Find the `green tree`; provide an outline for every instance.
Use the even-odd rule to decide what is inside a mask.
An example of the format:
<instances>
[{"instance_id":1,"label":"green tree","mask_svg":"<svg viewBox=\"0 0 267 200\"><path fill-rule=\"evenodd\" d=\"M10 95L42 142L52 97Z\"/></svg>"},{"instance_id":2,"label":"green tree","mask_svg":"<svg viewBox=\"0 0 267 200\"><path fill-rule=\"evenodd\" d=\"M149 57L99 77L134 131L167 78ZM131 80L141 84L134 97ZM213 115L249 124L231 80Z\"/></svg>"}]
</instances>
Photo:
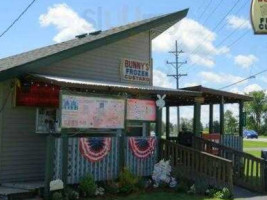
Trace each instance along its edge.
<instances>
[{"instance_id":1,"label":"green tree","mask_svg":"<svg viewBox=\"0 0 267 200\"><path fill-rule=\"evenodd\" d=\"M185 118L181 118L181 130L184 131L192 131L193 129L193 120L191 119L192 120Z\"/></svg>"},{"instance_id":2,"label":"green tree","mask_svg":"<svg viewBox=\"0 0 267 200\"><path fill-rule=\"evenodd\" d=\"M225 127L224 125L225 131L225 133L230 134L234 134L237 130L238 126L238 122L236 118L233 115L232 111L228 110L227 110L224 115L225 123Z\"/></svg>"},{"instance_id":3,"label":"green tree","mask_svg":"<svg viewBox=\"0 0 267 200\"><path fill-rule=\"evenodd\" d=\"M249 102L246 103L245 107L247 114L247 128L255 130L260 134L264 134L264 118L266 118L267 106L267 97L264 91L255 91L248 94L252 97L253 97L253 101Z\"/></svg>"},{"instance_id":4,"label":"green tree","mask_svg":"<svg viewBox=\"0 0 267 200\"><path fill-rule=\"evenodd\" d=\"M216 133L220 133L220 125L219 120L218 122L217 120L213 122L213 129L214 131L212 132Z\"/></svg>"}]
</instances>

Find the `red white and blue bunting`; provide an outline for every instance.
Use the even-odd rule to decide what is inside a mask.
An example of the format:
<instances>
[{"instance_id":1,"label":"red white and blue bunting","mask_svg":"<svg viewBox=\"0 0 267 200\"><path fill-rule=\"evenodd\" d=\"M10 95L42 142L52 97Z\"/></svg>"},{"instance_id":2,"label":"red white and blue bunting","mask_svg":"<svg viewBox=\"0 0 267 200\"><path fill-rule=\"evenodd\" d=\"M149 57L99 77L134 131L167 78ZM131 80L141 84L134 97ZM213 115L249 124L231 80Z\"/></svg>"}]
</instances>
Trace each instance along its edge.
<instances>
[{"instance_id":1,"label":"red white and blue bunting","mask_svg":"<svg viewBox=\"0 0 267 200\"><path fill-rule=\"evenodd\" d=\"M129 145L131 150L136 157L144 159L149 157L153 152L155 149L156 143L156 139L153 137L146 138L142 138L130 137L129 140Z\"/></svg>"},{"instance_id":2,"label":"red white and blue bunting","mask_svg":"<svg viewBox=\"0 0 267 200\"><path fill-rule=\"evenodd\" d=\"M92 138L80 138L79 141L79 149L82 156L90 162L96 162L101 160L110 152L111 148L111 138L105 137L96 137Z\"/></svg>"}]
</instances>

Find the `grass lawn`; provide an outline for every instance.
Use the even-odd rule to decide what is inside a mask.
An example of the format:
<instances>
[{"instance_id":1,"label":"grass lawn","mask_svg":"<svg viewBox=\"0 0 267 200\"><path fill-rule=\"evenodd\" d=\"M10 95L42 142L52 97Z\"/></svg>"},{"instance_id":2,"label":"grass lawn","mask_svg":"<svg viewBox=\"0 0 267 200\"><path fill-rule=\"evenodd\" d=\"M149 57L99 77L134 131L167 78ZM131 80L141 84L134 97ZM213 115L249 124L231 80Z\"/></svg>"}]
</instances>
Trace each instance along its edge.
<instances>
[{"instance_id":1,"label":"grass lawn","mask_svg":"<svg viewBox=\"0 0 267 200\"><path fill-rule=\"evenodd\" d=\"M243 148L267 148L267 142L259 141L252 141L244 140L243 143Z\"/></svg>"},{"instance_id":2,"label":"grass lawn","mask_svg":"<svg viewBox=\"0 0 267 200\"><path fill-rule=\"evenodd\" d=\"M259 157L260 159L261 155L261 151L253 150L248 150L244 151L256 157Z\"/></svg>"},{"instance_id":3,"label":"grass lawn","mask_svg":"<svg viewBox=\"0 0 267 200\"><path fill-rule=\"evenodd\" d=\"M163 192L153 192L153 193L135 194L124 197L112 197L102 198L105 200L144 200L183 200L219 200L217 199L200 196L194 195L190 195L182 193ZM98 200L103 199L101 198L97 198Z\"/></svg>"}]
</instances>

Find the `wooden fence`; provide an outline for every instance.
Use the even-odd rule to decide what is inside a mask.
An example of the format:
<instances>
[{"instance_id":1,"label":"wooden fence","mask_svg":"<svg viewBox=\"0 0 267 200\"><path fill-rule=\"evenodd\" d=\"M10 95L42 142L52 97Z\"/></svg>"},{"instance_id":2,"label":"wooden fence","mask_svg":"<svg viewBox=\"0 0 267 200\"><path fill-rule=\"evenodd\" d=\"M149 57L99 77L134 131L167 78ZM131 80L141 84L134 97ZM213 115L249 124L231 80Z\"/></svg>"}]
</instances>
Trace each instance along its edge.
<instances>
[{"instance_id":1,"label":"wooden fence","mask_svg":"<svg viewBox=\"0 0 267 200\"><path fill-rule=\"evenodd\" d=\"M228 187L232 192L233 185L232 176L233 170L232 165L232 161L216 156L203 152L187 147L165 140L160 140L160 151L161 159L170 160L173 167L175 171L179 172L180 175L190 179L196 180L197 178L207 181L208 184L213 185L219 188Z\"/></svg>"},{"instance_id":2,"label":"wooden fence","mask_svg":"<svg viewBox=\"0 0 267 200\"><path fill-rule=\"evenodd\" d=\"M123 166L130 170L134 174L138 176L150 176L153 171L154 165L158 160L158 145L156 139L156 148L148 158L141 159L136 157L131 150L128 142L129 138L125 136L124 144L121 143L122 140L118 137L114 136L115 137L111 137L111 149L109 153L101 160L96 162L91 162L84 158L81 154L79 148L79 137L68 137L68 159L67 184L78 184L82 177L88 174L92 175L95 181L113 180L118 178L121 167L121 163L120 156L124 155L124 161ZM57 137L59 138L55 138L55 149L53 157L53 180L58 179L63 179L62 175L63 167L63 141L62 137ZM140 139L145 137L135 137ZM120 153L123 151L123 154Z\"/></svg>"},{"instance_id":3,"label":"wooden fence","mask_svg":"<svg viewBox=\"0 0 267 200\"><path fill-rule=\"evenodd\" d=\"M225 134L223 135L221 135L221 139L220 144L224 145L225 146L230 147L239 151L243 151L243 137L235 135Z\"/></svg>"},{"instance_id":4,"label":"wooden fence","mask_svg":"<svg viewBox=\"0 0 267 200\"><path fill-rule=\"evenodd\" d=\"M231 160L233 163L233 180L235 184L239 185L248 189L260 192L266 192L266 169L267 165L265 160L256 157L250 154L240 151L234 149L223 145L205 140L199 137L193 137L193 148L203 151L208 152L212 149L216 149L218 153L218 156Z\"/></svg>"}]
</instances>

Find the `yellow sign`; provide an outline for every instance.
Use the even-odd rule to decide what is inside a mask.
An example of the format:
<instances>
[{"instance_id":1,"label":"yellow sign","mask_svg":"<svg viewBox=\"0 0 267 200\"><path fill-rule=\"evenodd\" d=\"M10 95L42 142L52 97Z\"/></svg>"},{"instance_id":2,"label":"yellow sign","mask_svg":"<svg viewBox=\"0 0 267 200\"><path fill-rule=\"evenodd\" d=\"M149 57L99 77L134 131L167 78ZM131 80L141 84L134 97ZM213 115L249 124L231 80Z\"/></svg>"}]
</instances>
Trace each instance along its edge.
<instances>
[{"instance_id":1,"label":"yellow sign","mask_svg":"<svg viewBox=\"0 0 267 200\"><path fill-rule=\"evenodd\" d=\"M252 24L255 34L267 34L267 0L254 0L252 1L251 10L251 18Z\"/></svg>"}]
</instances>

